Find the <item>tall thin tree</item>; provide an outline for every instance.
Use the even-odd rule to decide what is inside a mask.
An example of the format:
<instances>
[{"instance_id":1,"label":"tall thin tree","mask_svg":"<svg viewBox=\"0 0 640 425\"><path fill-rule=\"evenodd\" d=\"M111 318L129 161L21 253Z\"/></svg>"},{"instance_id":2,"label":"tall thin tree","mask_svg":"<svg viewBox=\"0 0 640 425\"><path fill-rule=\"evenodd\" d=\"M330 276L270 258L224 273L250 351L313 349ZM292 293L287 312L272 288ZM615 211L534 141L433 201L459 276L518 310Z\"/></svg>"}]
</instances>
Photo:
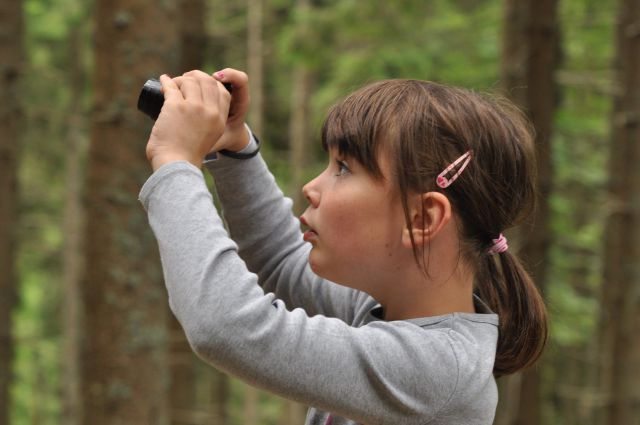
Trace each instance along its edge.
<instances>
[{"instance_id":1,"label":"tall thin tree","mask_svg":"<svg viewBox=\"0 0 640 425\"><path fill-rule=\"evenodd\" d=\"M640 279L638 268L640 261L640 169L637 164L640 159L640 0L619 0L616 35L615 72L616 90L611 121L611 144L609 170L609 186L611 211L607 219L604 248L604 279L602 287L602 313L601 342L603 350L603 385L609 397L608 408L605 415L607 424L614 425L637 423L640 417L640 342L638 338L640 331Z\"/></svg>"},{"instance_id":2,"label":"tall thin tree","mask_svg":"<svg viewBox=\"0 0 640 425\"><path fill-rule=\"evenodd\" d=\"M84 423L94 425L121 423L150 424L167 423L165 395L167 378L166 343L166 300L159 270L156 246L137 198L141 185L150 173L145 154L145 145L150 131L150 121L134 109L141 86L149 76L175 72L177 58L178 34L175 2L152 2L148 0L97 0L95 4L95 67L93 84L94 102L91 126L91 141L88 159L86 251L86 271L82 285L86 330L83 340L81 392L83 396Z\"/></svg>"},{"instance_id":3,"label":"tall thin tree","mask_svg":"<svg viewBox=\"0 0 640 425\"><path fill-rule=\"evenodd\" d=\"M9 424L10 397L9 392L12 380L13 347L11 314L16 303L17 277L15 264L17 239L16 229L18 196L17 187L17 175L20 132L22 113L21 103L22 99L19 82L23 71L23 2L19 0L1 2L0 7L0 79L0 126L1 130L0 135L0 423Z\"/></svg>"},{"instance_id":4,"label":"tall thin tree","mask_svg":"<svg viewBox=\"0 0 640 425\"><path fill-rule=\"evenodd\" d=\"M83 194L84 170L83 165L86 160L87 139L86 134L86 107L83 101L86 89L87 74L84 63L85 49L83 38L86 28L82 23L76 22L69 34L68 69L68 84L72 101L68 110L66 151L65 178L64 217L63 223L64 235L63 272L63 290L64 308L62 312L63 347L62 365L63 373L63 420L66 425L79 425L82 415L82 405L80 393L80 341L83 321L80 285L84 259L82 247L84 224L84 206L82 202Z\"/></svg>"},{"instance_id":5,"label":"tall thin tree","mask_svg":"<svg viewBox=\"0 0 640 425\"><path fill-rule=\"evenodd\" d=\"M247 72L250 78L250 86L251 108L249 112L248 120L254 133L264 137L264 86L263 82L264 66L263 34L264 20L264 0L246 0L247 20ZM261 392L257 389L245 384L243 388L244 405L243 422L249 425L256 425L260 423L260 413L259 404Z\"/></svg>"},{"instance_id":6,"label":"tall thin tree","mask_svg":"<svg viewBox=\"0 0 640 425\"><path fill-rule=\"evenodd\" d=\"M553 120L557 97L554 76L558 66L559 52L559 30L557 20L557 0L504 0L504 22L502 60L503 88L506 94L527 112L536 130L536 151L538 163L538 192L536 209L532 221L522 228L523 245L521 254L529 266L535 280L543 292L546 284L548 268L547 258L551 239L551 229L549 215L549 196L551 192L554 172L551 157L551 140ZM507 418L504 423L516 423L520 425L536 425L541 423L541 394L539 369L533 369L522 372L522 377L515 378L521 387L517 399L513 401L518 407L514 418ZM503 387L508 387L510 383L504 383Z\"/></svg>"},{"instance_id":7,"label":"tall thin tree","mask_svg":"<svg viewBox=\"0 0 640 425\"><path fill-rule=\"evenodd\" d=\"M294 202L294 210L299 213L304 207L305 201L301 190L305 177L304 173L310 162L310 148L312 139L311 132L311 98L314 79L314 74L309 65L304 60L300 60L294 65L291 92L289 126L290 167L291 171L290 194ZM296 0L296 19L294 31L304 46L307 38L315 36L309 26L309 19L313 5L312 0ZM304 422L305 408L301 404L290 401L286 401L281 422L288 425Z\"/></svg>"},{"instance_id":8,"label":"tall thin tree","mask_svg":"<svg viewBox=\"0 0 640 425\"><path fill-rule=\"evenodd\" d=\"M210 367L202 367L202 362L193 352L179 323L171 313L169 313L169 354L170 376L169 395L170 421L171 425L188 425L194 423L205 422L210 425L222 425L227 423L227 404L228 392L226 388L228 384L227 376ZM202 69L207 45L207 33L205 24L207 17L207 2L203 0L180 0L179 13L179 48L178 73L196 69ZM203 389L199 394L199 387Z\"/></svg>"},{"instance_id":9,"label":"tall thin tree","mask_svg":"<svg viewBox=\"0 0 640 425\"><path fill-rule=\"evenodd\" d=\"M249 122L254 130L257 134L264 135L264 85L263 81L264 71L264 52L263 33L265 9L264 0L247 0L247 73L249 74L251 82L250 90L251 100L251 109L249 112Z\"/></svg>"},{"instance_id":10,"label":"tall thin tree","mask_svg":"<svg viewBox=\"0 0 640 425\"><path fill-rule=\"evenodd\" d=\"M304 200L300 189L304 181L304 172L309 163L309 156L311 137L311 127L310 104L314 77L311 69L304 59L299 58L294 65L293 72L290 108L289 133L291 180L290 184L292 197L294 201L294 209L299 211L303 208ZM296 0L296 13L297 19L294 30L299 43L303 46L307 44L307 39L314 36L308 23L312 6L311 0ZM310 52L302 52L304 57L311 54Z\"/></svg>"}]
</instances>

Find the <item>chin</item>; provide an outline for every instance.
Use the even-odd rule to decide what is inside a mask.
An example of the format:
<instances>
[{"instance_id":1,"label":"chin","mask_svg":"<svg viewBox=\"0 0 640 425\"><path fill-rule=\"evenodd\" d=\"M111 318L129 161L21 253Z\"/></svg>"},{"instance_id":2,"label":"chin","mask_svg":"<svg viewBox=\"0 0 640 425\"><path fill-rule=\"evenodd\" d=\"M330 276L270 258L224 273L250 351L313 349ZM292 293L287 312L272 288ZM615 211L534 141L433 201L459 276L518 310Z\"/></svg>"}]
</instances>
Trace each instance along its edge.
<instances>
[{"instance_id":1,"label":"chin","mask_svg":"<svg viewBox=\"0 0 640 425\"><path fill-rule=\"evenodd\" d=\"M308 260L309 265L312 271L317 275L324 278L328 278L323 274L322 266L321 268L318 262L318 261L314 259L312 254L310 254Z\"/></svg>"},{"instance_id":2,"label":"chin","mask_svg":"<svg viewBox=\"0 0 640 425\"><path fill-rule=\"evenodd\" d=\"M344 264L342 270L336 269L336 264L321 258L312 250L310 251L308 259L308 263L312 271L317 275L322 278L337 284L355 289L363 290L357 286L352 284L353 277L349 271L349 268L344 269Z\"/></svg>"},{"instance_id":3,"label":"chin","mask_svg":"<svg viewBox=\"0 0 640 425\"><path fill-rule=\"evenodd\" d=\"M323 266L323 262L317 258L319 256L314 255L313 248L312 251L309 253L308 262L311 269L315 274L325 279L333 280L331 276L330 269L325 263Z\"/></svg>"}]
</instances>

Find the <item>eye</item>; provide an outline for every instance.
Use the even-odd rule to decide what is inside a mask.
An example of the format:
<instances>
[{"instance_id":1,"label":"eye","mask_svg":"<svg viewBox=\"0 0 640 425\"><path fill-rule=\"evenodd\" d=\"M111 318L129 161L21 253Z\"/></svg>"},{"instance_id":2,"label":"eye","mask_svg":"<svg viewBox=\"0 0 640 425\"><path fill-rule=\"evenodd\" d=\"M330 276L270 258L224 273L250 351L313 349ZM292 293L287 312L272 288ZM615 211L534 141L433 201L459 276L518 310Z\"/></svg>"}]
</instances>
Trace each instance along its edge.
<instances>
[{"instance_id":1,"label":"eye","mask_svg":"<svg viewBox=\"0 0 640 425\"><path fill-rule=\"evenodd\" d=\"M351 171L345 161L338 159L336 159L336 167L338 171L335 175L337 176L341 176L350 173Z\"/></svg>"}]
</instances>

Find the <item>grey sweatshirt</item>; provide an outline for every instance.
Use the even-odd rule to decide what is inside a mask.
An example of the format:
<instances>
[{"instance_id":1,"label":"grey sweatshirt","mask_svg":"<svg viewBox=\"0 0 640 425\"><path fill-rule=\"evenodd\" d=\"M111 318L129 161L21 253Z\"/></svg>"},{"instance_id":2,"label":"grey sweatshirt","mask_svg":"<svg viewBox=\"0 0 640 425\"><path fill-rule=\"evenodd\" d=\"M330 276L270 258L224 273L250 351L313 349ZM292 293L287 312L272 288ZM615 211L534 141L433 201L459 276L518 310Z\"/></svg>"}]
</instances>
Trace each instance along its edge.
<instances>
[{"instance_id":1,"label":"grey sweatshirt","mask_svg":"<svg viewBox=\"0 0 640 425\"><path fill-rule=\"evenodd\" d=\"M194 351L210 364L255 386L310 406L306 421L308 425L341 424L431 424L479 425L492 423L497 402L497 388L492 374L498 333L496 317L476 298L476 314L460 313L390 322L382 320L380 305L369 295L323 279L313 273L306 262L311 246L303 241L298 221L291 213L291 201L283 196L259 154L247 161L223 157L205 164L213 174L231 238L217 212L201 171L187 162L173 162L158 169L143 186L140 197L158 242L170 306L181 324Z\"/></svg>"}]
</instances>

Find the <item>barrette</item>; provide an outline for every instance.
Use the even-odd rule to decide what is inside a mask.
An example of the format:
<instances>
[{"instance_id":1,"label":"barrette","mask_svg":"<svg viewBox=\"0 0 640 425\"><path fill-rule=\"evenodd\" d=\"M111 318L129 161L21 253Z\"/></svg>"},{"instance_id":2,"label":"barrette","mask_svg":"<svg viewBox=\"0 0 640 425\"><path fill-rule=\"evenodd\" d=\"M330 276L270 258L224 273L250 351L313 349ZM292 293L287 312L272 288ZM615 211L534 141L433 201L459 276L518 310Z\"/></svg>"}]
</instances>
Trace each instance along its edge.
<instances>
[{"instance_id":1,"label":"barrette","mask_svg":"<svg viewBox=\"0 0 640 425\"><path fill-rule=\"evenodd\" d=\"M441 172L437 177L436 182L439 187L444 189L451 185L460 175L469 163L472 157L472 152L473 151L469 150L462 155ZM456 173L452 176L450 178L446 178L445 175L455 168L461 161L464 161L458 168Z\"/></svg>"}]
</instances>

